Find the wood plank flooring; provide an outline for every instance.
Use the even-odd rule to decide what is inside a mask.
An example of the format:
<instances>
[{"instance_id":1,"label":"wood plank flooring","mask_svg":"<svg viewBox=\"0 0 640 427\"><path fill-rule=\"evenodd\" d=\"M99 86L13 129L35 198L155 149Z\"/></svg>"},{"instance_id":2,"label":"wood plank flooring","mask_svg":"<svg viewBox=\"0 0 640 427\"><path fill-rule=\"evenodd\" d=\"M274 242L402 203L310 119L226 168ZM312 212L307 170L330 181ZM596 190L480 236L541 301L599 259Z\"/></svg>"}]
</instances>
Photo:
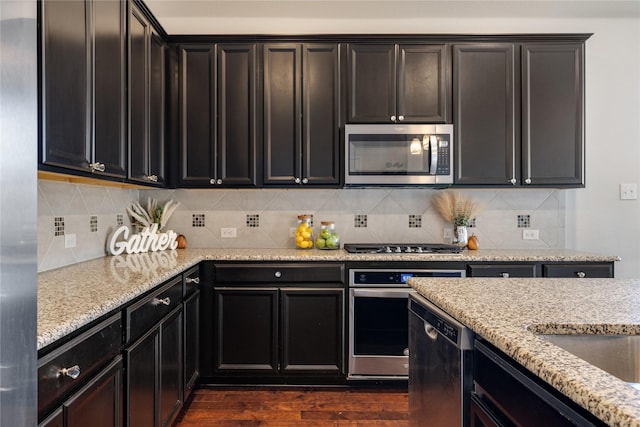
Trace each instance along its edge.
<instances>
[{"instance_id":1,"label":"wood plank flooring","mask_svg":"<svg viewBox=\"0 0 640 427\"><path fill-rule=\"evenodd\" d=\"M238 426L299 427L318 426L399 427L408 426L408 397L406 389L348 388L234 387L198 388L175 423L173 427L216 426Z\"/></svg>"}]
</instances>

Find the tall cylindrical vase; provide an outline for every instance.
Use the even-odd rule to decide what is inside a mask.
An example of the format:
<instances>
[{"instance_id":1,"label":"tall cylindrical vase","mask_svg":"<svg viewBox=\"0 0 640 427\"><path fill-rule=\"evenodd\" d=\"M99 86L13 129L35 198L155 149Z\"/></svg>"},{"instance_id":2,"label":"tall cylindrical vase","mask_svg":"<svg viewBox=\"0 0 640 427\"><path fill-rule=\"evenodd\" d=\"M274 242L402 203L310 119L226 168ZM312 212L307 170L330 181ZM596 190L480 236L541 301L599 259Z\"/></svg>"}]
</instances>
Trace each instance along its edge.
<instances>
[{"instance_id":1,"label":"tall cylindrical vase","mask_svg":"<svg viewBox=\"0 0 640 427\"><path fill-rule=\"evenodd\" d=\"M465 226L457 226L455 232L455 241L454 243L459 246L464 247L467 245L468 241L468 234L467 227Z\"/></svg>"}]
</instances>

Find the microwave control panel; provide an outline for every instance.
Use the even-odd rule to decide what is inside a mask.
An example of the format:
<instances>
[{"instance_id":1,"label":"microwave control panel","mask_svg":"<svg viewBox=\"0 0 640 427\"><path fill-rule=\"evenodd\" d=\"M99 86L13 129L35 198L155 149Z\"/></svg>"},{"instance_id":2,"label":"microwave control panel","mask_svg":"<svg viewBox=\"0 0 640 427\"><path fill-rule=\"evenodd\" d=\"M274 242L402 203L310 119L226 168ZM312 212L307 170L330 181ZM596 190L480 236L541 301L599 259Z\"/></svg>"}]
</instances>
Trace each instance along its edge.
<instances>
[{"instance_id":1,"label":"microwave control panel","mask_svg":"<svg viewBox=\"0 0 640 427\"><path fill-rule=\"evenodd\" d=\"M450 143L448 135L437 135L438 141L437 154L438 160L436 172L436 175L450 175L450 166L451 162L450 153Z\"/></svg>"}]
</instances>

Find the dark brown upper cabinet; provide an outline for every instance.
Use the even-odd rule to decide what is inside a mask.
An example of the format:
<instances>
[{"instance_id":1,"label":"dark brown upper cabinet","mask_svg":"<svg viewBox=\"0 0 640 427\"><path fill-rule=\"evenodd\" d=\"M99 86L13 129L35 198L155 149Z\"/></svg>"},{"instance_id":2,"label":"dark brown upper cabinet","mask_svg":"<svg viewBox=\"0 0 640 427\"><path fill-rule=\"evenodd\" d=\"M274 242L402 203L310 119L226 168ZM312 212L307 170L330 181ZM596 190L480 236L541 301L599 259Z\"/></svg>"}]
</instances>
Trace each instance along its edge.
<instances>
[{"instance_id":1,"label":"dark brown upper cabinet","mask_svg":"<svg viewBox=\"0 0 640 427\"><path fill-rule=\"evenodd\" d=\"M337 44L308 44L272 43L263 45L263 78L264 186L291 186L306 185L337 186L340 182L339 119L340 93L339 66L339 52Z\"/></svg>"},{"instance_id":2,"label":"dark brown upper cabinet","mask_svg":"<svg viewBox=\"0 0 640 427\"><path fill-rule=\"evenodd\" d=\"M348 48L348 114L347 121L351 123L427 122L444 123L449 122L451 93L449 83L450 70L447 44L350 44Z\"/></svg>"},{"instance_id":3,"label":"dark brown upper cabinet","mask_svg":"<svg viewBox=\"0 0 640 427\"><path fill-rule=\"evenodd\" d=\"M165 59L166 43L155 31L144 15L134 4L130 3L129 26L129 181L151 185L163 185L165 181L165 118L166 114L165 101L166 91L165 84L166 64Z\"/></svg>"},{"instance_id":4,"label":"dark brown upper cabinet","mask_svg":"<svg viewBox=\"0 0 640 427\"><path fill-rule=\"evenodd\" d=\"M584 178L584 43L534 43L522 45L522 181L523 185L546 186L583 187L585 183Z\"/></svg>"},{"instance_id":5,"label":"dark brown upper cabinet","mask_svg":"<svg viewBox=\"0 0 640 427\"><path fill-rule=\"evenodd\" d=\"M541 42L532 44L500 43L461 44L453 47L453 74L456 172L455 185L486 185L548 187L584 187L584 43Z\"/></svg>"},{"instance_id":6,"label":"dark brown upper cabinet","mask_svg":"<svg viewBox=\"0 0 640 427\"><path fill-rule=\"evenodd\" d=\"M516 85L519 81L516 60L517 47L513 43L477 44L457 45L453 47L453 78L455 162L455 184L497 185L512 185L511 179L519 180L520 172L520 141L517 129L516 116L518 112Z\"/></svg>"},{"instance_id":7,"label":"dark brown upper cabinet","mask_svg":"<svg viewBox=\"0 0 640 427\"><path fill-rule=\"evenodd\" d=\"M40 158L42 169L60 171L67 169L84 174L94 174L101 177L126 178L126 160L125 112L126 2L118 0L104 1L40 1L42 21L42 138Z\"/></svg>"},{"instance_id":8,"label":"dark brown upper cabinet","mask_svg":"<svg viewBox=\"0 0 640 427\"><path fill-rule=\"evenodd\" d=\"M251 187L256 185L257 145L257 95L256 44L229 44L216 45L208 44L180 45L179 49L180 63L180 170L179 185L183 187Z\"/></svg>"}]
</instances>

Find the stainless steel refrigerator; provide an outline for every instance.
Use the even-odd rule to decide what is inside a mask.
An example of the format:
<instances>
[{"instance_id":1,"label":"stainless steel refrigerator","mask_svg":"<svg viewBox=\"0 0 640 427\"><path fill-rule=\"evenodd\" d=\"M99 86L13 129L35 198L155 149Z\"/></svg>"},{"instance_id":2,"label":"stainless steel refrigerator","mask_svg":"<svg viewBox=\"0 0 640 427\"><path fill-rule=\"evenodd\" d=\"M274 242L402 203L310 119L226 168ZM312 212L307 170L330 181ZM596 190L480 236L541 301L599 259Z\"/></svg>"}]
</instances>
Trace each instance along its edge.
<instances>
[{"instance_id":1,"label":"stainless steel refrigerator","mask_svg":"<svg viewBox=\"0 0 640 427\"><path fill-rule=\"evenodd\" d=\"M37 376L36 372L37 354L36 347L37 311L37 156L38 134L37 75L37 28L35 0L1 0L0 5L0 426L35 426L37 422Z\"/></svg>"}]
</instances>

